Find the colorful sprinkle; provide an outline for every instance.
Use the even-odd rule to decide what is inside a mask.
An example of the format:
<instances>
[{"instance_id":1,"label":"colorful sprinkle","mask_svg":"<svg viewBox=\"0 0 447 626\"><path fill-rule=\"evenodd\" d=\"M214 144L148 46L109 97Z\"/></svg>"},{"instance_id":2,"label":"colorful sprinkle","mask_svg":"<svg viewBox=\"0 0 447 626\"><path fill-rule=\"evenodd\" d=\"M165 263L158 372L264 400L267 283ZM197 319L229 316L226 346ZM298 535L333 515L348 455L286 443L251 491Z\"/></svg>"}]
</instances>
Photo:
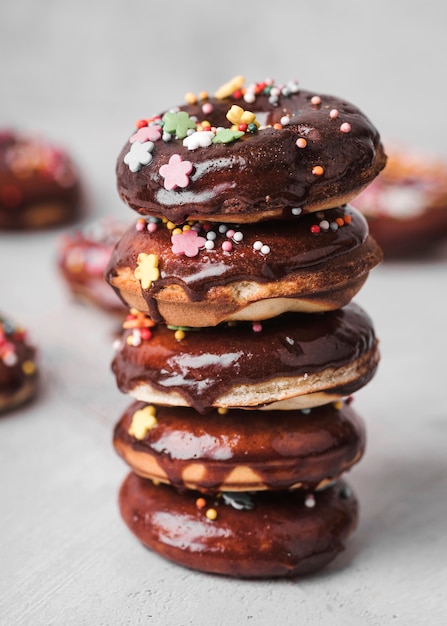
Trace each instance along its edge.
<instances>
[{"instance_id":1,"label":"colorful sprinkle","mask_svg":"<svg viewBox=\"0 0 447 626\"><path fill-rule=\"evenodd\" d=\"M206 500L202 497L200 497L196 499L195 503L197 508L199 509L203 509L206 505Z\"/></svg>"},{"instance_id":2,"label":"colorful sprinkle","mask_svg":"<svg viewBox=\"0 0 447 626\"><path fill-rule=\"evenodd\" d=\"M183 139L183 146L187 147L189 151L190 150L196 150L194 149L209 147L212 143L213 138L215 137L215 132L202 130L194 132Z\"/></svg>"},{"instance_id":3,"label":"colorful sprinkle","mask_svg":"<svg viewBox=\"0 0 447 626\"><path fill-rule=\"evenodd\" d=\"M177 329L174 333L174 338L178 341L182 341L186 336L186 335L185 331L181 329Z\"/></svg>"},{"instance_id":4,"label":"colorful sprinkle","mask_svg":"<svg viewBox=\"0 0 447 626\"><path fill-rule=\"evenodd\" d=\"M311 99L311 104L315 106L317 106L321 104L321 98L318 96L313 96Z\"/></svg>"},{"instance_id":5,"label":"colorful sprinkle","mask_svg":"<svg viewBox=\"0 0 447 626\"><path fill-rule=\"evenodd\" d=\"M212 521L216 520L218 515L216 509L212 508L209 509L208 508L205 514L206 518Z\"/></svg>"},{"instance_id":6,"label":"colorful sprinkle","mask_svg":"<svg viewBox=\"0 0 447 626\"><path fill-rule=\"evenodd\" d=\"M143 289L149 289L153 283L159 278L158 259L158 255L152 254L140 253L137 258L137 266L134 271L134 275L137 280L139 280Z\"/></svg>"},{"instance_id":7,"label":"colorful sprinkle","mask_svg":"<svg viewBox=\"0 0 447 626\"><path fill-rule=\"evenodd\" d=\"M137 141L132 144L129 152L124 157L124 161L132 172L135 173L139 171L143 165L147 165L151 162L153 157L151 153L154 147L154 143L151 140L143 143Z\"/></svg>"},{"instance_id":8,"label":"colorful sprinkle","mask_svg":"<svg viewBox=\"0 0 447 626\"><path fill-rule=\"evenodd\" d=\"M255 332L261 332L262 330L262 324L259 322L253 322L252 325L252 330Z\"/></svg>"},{"instance_id":9,"label":"colorful sprinkle","mask_svg":"<svg viewBox=\"0 0 447 626\"><path fill-rule=\"evenodd\" d=\"M304 503L307 508L311 508L315 507L316 502L313 494L309 494L307 495L306 496L305 501Z\"/></svg>"},{"instance_id":10,"label":"colorful sprinkle","mask_svg":"<svg viewBox=\"0 0 447 626\"><path fill-rule=\"evenodd\" d=\"M190 258L195 257L206 244L206 239L198 235L197 231L193 229L189 229L179 234L172 235L171 239L172 245L172 250L175 254L184 255Z\"/></svg>"},{"instance_id":11,"label":"colorful sprinkle","mask_svg":"<svg viewBox=\"0 0 447 626\"><path fill-rule=\"evenodd\" d=\"M143 408L138 410L133 414L131 423L128 430L128 434L139 440L143 439L149 431L156 427L157 423L155 406L148 405Z\"/></svg>"},{"instance_id":12,"label":"colorful sprinkle","mask_svg":"<svg viewBox=\"0 0 447 626\"><path fill-rule=\"evenodd\" d=\"M217 131L215 136L212 141L214 143L230 143L242 137L245 133L241 131L229 129L222 129L222 128Z\"/></svg>"},{"instance_id":13,"label":"colorful sprinkle","mask_svg":"<svg viewBox=\"0 0 447 626\"><path fill-rule=\"evenodd\" d=\"M164 179L164 185L165 189L170 190L176 189L177 187L184 188L188 186L189 182L189 175L192 171L193 167L192 163L188 161L183 161L179 154L173 154L170 158L168 163L160 167L159 173Z\"/></svg>"},{"instance_id":14,"label":"colorful sprinkle","mask_svg":"<svg viewBox=\"0 0 447 626\"><path fill-rule=\"evenodd\" d=\"M351 131L351 124L347 122L343 122L340 127L340 131L344 133L350 133Z\"/></svg>"},{"instance_id":15,"label":"colorful sprinkle","mask_svg":"<svg viewBox=\"0 0 447 626\"><path fill-rule=\"evenodd\" d=\"M236 91L242 88L246 79L240 75L234 77L229 81L220 86L213 96L217 99L224 99L232 95Z\"/></svg>"},{"instance_id":16,"label":"colorful sprinkle","mask_svg":"<svg viewBox=\"0 0 447 626\"><path fill-rule=\"evenodd\" d=\"M149 141L154 142L160 140L162 134L162 130L160 126L156 125L152 125L150 126L145 126L138 129L138 131L131 136L129 142L133 143L137 141L141 143L144 143Z\"/></svg>"},{"instance_id":17,"label":"colorful sprinkle","mask_svg":"<svg viewBox=\"0 0 447 626\"><path fill-rule=\"evenodd\" d=\"M339 114L339 111L336 109L332 109L329 114L330 119L334 119L338 118Z\"/></svg>"},{"instance_id":18,"label":"colorful sprinkle","mask_svg":"<svg viewBox=\"0 0 447 626\"><path fill-rule=\"evenodd\" d=\"M163 123L163 131L175 136L178 139L184 139L187 135L189 130L196 130L196 121L191 118L186 111L180 111L178 112L168 112L164 114L162 119Z\"/></svg>"},{"instance_id":19,"label":"colorful sprinkle","mask_svg":"<svg viewBox=\"0 0 447 626\"><path fill-rule=\"evenodd\" d=\"M298 148L305 148L307 145L307 140L304 138L301 137L296 140L296 144Z\"/></svg>"},{"instance_id":20,"label":"colorful sprinkle","mask_svg":"<svg viewBox=\"0 0 447 626\"><path fill-rule=\"evenodd\" d=\"M322 176L324 173L324 169L322 166L318 165L317 165L312 168L312 174L316 176Z\"/></svg>"}]
</instances>

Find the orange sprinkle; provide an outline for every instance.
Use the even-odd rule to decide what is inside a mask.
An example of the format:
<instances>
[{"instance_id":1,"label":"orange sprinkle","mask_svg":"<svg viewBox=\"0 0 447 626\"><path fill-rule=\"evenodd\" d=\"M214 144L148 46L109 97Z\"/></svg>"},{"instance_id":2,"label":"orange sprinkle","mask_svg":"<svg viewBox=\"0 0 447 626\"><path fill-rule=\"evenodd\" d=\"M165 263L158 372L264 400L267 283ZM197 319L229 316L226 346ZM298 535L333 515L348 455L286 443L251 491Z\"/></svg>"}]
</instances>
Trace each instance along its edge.
<instances>
[{"instance_id":1,"label":"orange sprinkle","mask_svg":"<svg viewBox=\"0 0 447 626\"><path fill-rule=\"evenodd\" d=\"M324 171L324 169L322 166L318 165L313 167L312 172L315 176L319 176L323 175Z\"/></svg>"},{"instance_id":2,"label":"orange sprinkle","mask_svg":"<svg viewBox=\"0 0 447 626\"><path fill-rule=\"evenodd\" d=\"M344 224L344 219L340 217L337 217L335 221L339 227L342 227Z\"/></svg>"},{"instance_id":3,"label":"orange sprinkle","mask_svg":"<svg viewBox=\"0 0 447 626\"><path fill-rule=\"evenodd\" d=\"M204 498L202 497L198 497L200 498L197 498L195 503L197 508L200 509L204 508L206 504L206 502Z\"/></svg>"},{"instance_id":4,"label":"orange sprinkle","mask_svg":"<svg viewBox=\"0 0 447 626\"><path fill-rule=\"evenodd\" d=\"M275 123L273 126L273 128L277 130L281 130L283 128L282 124L278 123Z\"/></svg>"},{"instance_id":5,"label":"orange sprinkle","mask_svg":"<svg viewBox=\"0 0 447 626\"><path fill-rule=\"evenodd\" d=\"M344 217L344 221L346 224L350 224L351 222L351 216L347 214L345 214Z\"/></svg>"},{"instance_id":6,"label":"orange sprinkle","mask_svg":"<svg viewBox=\"0 0 447 626\"><path fill-rule=\"evenodd\" d=\"M301 148L305 148L307 145L307 140L304 138L301 137L297 139L296 143L297 147Z\"/></svg>"}]
</instances>

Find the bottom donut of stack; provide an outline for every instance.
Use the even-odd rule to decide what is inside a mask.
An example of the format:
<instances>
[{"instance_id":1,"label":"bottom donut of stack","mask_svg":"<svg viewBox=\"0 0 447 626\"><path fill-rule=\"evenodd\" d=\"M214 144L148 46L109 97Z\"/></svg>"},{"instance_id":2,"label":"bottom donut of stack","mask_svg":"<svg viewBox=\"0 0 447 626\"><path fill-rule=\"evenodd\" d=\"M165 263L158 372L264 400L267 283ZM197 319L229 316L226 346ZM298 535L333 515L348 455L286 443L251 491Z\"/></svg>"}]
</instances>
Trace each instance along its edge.
<instances>
[{"instance_id":1,"label":"bottom donut of stack","mask_svg":"<svg viewBox=\"0 0 447 626\"><path fill-rule=\"evenodd\" d=\"M160 324L147 330L143 317L138 315L122 336L112 366L120 389L138 400L125 411L114 430L114 448L132 470L120 489L119 502L121 514L132 533L147 547L170 560L196 570L239 577L265 578L311 574L335 558L358 523L358 504L353 492L340 476L361 458L366 440L362 421L345 398L368 382L374 374L378 361L377 341L369 318L356 304L337 311L320 314L288 314L265 322L255 331L248 322L188 331L180 338L176 331ZM256 388L256 396L246 392ZM264 399L256 406L255 397Z\"/></svg>"}]
</instances>

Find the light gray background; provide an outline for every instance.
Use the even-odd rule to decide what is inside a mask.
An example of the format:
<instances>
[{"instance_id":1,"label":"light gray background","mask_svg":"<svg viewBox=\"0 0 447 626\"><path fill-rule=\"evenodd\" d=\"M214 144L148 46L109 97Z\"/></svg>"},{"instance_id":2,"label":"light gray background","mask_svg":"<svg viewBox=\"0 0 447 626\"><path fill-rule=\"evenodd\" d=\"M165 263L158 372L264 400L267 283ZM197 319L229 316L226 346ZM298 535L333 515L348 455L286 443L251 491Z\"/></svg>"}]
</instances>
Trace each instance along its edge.
<instances>
[{"instance_id":1,"label":"light gray background","mask_svg":"<svg viewBox=\"0 0 447 626\"><path fill-rule=\"evenodd\" d=\"M0 235L0 310L27 326L39 350L43 381L38 401L0 420L0 624L85 625L144 624L183 626L254 624L433 625L444 624L447 612L446 468L445 349L446 261L385 264L375 270L356 300L373 316L382 347L382 363L375 381L356 395L356 406L367 422L369 442L367 455L348 477L361 500L361 522L345 553L322 574L303 581L240 581L204 575L171 565L142 548L122 524L115 504L118 487L127 470L111 449L111 429L129 400L119 393L110 372L114 320L71 301L55 269L56 241L61 232ZM134 216L120 203L115 189L114 162L136 120L182 102L185 91L213 90L235 74L244 74L249 83L271 76L280 82L296 77L304 88L339 95L361 106L387 139L446 154L447 128L445 63L447 56L444 3L382 0L368 3L353 0L309 2L151 2L147 0L79 2L18 0L0 5L0 125L38 131L69 149L86 177L93 215L113 214L130 219Z\"/></svg>"}]
</instances>

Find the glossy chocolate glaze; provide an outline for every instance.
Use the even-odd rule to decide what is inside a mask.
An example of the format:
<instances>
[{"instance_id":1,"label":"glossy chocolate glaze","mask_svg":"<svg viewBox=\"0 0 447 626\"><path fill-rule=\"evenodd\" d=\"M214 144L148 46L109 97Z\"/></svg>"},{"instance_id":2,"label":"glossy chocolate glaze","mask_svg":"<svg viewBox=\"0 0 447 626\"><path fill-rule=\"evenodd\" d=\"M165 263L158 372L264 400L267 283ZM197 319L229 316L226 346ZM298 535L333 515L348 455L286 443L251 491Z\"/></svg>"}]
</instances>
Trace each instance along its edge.
<instances>
[{"instance_id":1,"label":"glossy chocolate glaze","mask_svg":"<svg viewBox=\"0 0 447 626\"><path fill-rule=\"evenodd\" d=\"M178 138L166 143L161 139L155 142L152 162L134 174L124 162L124 157L132 145L127 141L118 158L117 167L118 190L123 201L141 214L164 216L176 223L181 223L189 217L199 217L212 220L230 221L251 222L271 217L291 219L292 208L301 207L305 212L308 205L334 206L333 198L350 196L371 181L383 167L386 160L377 130L358 108L339 98L301 90L288 96L280 95L276 105L271 104L267 95L258 95L254 104L246 104L243 100L230 97L220 100L211 98L205 102L179 107L200 122L206 119L214 126L231 127L225 115L234 103L257 114L265 127L253 134L247 133L235 142L188 150ZM175 154L179 154L184 161L190 161L194 166L187 187L166 190L159 170ZM290 117L290 123L279 130L272 127L284 117ZM311 172L316 165L324 167L324 174L318 177ZM307 146L301 149L295 144L298 138L306 138ZM202 107L206 103L213 105L212 113L203 114ZM351 125L351 132L341 132L340 127L344 122ZM321 98L321 104L315 105L310 101L315 94ZM336 108L339 117L331 119L329 113Z\"/></svg>"},{"instance_id":2,"label":"glossy chocolate glaze","mask_svg":"<svg viewBox=\"0 0 447 626\"><path fill-rule=\"evenodd\" d=\"M33 368L28 369L24 363L35 363L36 350L27 340L25 332L17 327L11 322L0 316L0 412L9 408L11 403L15 404L15 399L20 397L21 392L28 385L31 393L37 378L37 370ZM28 399L23 396L23 400Z\"/></svg>"},{"instance_id":3,"label":"glossy chocolate glaze","mask_svg":"<svg viewBox=\"0 0 447 626\"><path fill-rule=\"evenodd\" d=\"M83 208L83 196L78 173L68 154L39 138L20 134L10 131L0 131L0 229L17 229L36 228L68 223L81 216Z\"/></svg>"},{"instance_id":4,"label":"glossy chocolate glaze","mask_svg":"<svg viewBox=\"0 0 447 626\"><path fill-rule=\"evenodd\" d=\"M155 231L137 230L134 224L130 226L115 247L106 270L106 278L110 284L121 270L128 268L133 272L137 266L138 256L141 252L158 255L160 276L148 289L141 289L151 318L157 321L163 321L157 306L157 297L164 288L174 284L182 287L190 301L200 301L215 287L228 285L240 281L263 283L274 283L289 277L299 282L299 275L303 273L303 284L299 283L294 287L297 294L312 297L312 293L325 291L360 277L381 260L380 250L374 244L364 253L360 250L368 238L368 228L366 220L359 212L349 207L340 207L304 216L294 222L274 221L243 225L234 229L243 235L242 241L233 243L231 252L225 252L222 248L222 243L232 241L215 227L216 236L213 250L202 249L193 257L173 253L171 238L173 232L160 223ZM254 244L259 241L270 248L267 255L254 248ZM310 230L324 221L328 222L328 229L315 233ZM201 228L198 232L200 237L205 238L210 229ZM339 227L336 220L343 222L343 218L351 220L348 224ZM309 281L307 272L314 269L314 280ZM292 293L283 288L287 297L293 296L293 287L288 286ZM330 267L330 269L318 278L316 272ZM275 295L281 295L281 288L271 291Z\"/></svg>"},{"instance_id":5,"label":"glossy chocolate glaze","mask_svg":"<svg viewBox=\"0 0 447 626\"><path fill-rule=\"evenodd\" d=\"M232 480L231 490L288 489L298 484L303 488L313 490L322 482L332 481L358 461L363 453L365 442L365 433L362 421L348 403L329 404L306 411L249 411L233 409L223 415L214 410L204 417L187 407L156 407L156 425L141 439L128 434L134 413L147 405L142 402L134 402L124 413L114 430L114 444L117 451L135 472L149 478L160 479L160 473L149 474L145 468L144 457L155 461L170 484L180 488L189 487L185 482L188 467L201 465L200 479L193 487L205 493L229 488L227 480ZM236 467L248 468L251 482L255 473L254 482L240 483L230 475ZM130 449L138 455L127 455ZM132 463L132 458L137 458L137 465Z\"/></svg>"},{"instance_id":6,"label":"glossy chocolate glaze","mask_svg":"<svg viewBox=\"0 0 447 626\"><path fill-rule=\"evenodd\" d=\"M133 331L125 330L122 335L121 344L113 360L112 367L119 389L127 394L142 381L164 391L177 391L186 399L188 404L201 413L209 412L215 399L236 384L253 384L282 377L300 377L306 374L320 372L327 368L337 368L351 363L375 348L377 343L370 317L357 305L352 303L342 309L320 314L286 314L264 322L261 332L255 332L250 323L241 323L188 331L182 341L176 340L174 331L163 325L157 325L153 330L151 339L144 341L138 346L131 346L126 340ZM368 382L375 372L376 362L367 373L355 385L344 390L344 395L348 395Z\"/></svg>"},{"instance_id":7,"label":"glossy chocolate glaze","mask_svg":"<svg viewBox=\"0 0 447 626\"><path fill-rule=\"evenodd\" d=\"M305 575L316 571L334 559L343 548L345 541L357 524L358 510L357 502L349 487L341 481L326 490L316 493L314 507L306 506L303 492L263 492L247 496L252 508L237 509L223 498L205 497L205 507L199 509L196 502L200 494L191 490L180 493L173 487L164 485L154 486L152 482L131 473L122 484L119 496L119 505L122 517L131 531L143 544L163 557L183 566L207 572L238 577L261 578ZM207 519L206 512L213 508L217 514L216 520Z\"/></svg>"}]
</instances>

